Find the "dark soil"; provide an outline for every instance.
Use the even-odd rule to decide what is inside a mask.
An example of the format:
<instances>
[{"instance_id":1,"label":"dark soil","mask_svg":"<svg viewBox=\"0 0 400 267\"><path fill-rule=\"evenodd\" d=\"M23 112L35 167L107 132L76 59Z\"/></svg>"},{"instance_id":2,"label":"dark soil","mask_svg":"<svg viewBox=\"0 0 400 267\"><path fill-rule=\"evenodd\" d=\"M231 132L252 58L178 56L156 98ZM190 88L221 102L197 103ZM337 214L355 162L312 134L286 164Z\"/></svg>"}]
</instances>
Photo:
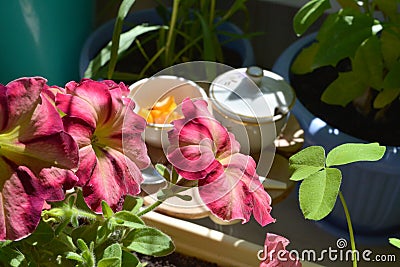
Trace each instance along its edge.
<instances>
[{"instance_id":1,"label":"dark soil","mask_svg":"<svg viewBox=\"0 0 400 267\"><path fill-rule=\"evenodd\" d=\"M344 60L335 67L322 67L317 69L311 73L303 75L297 75L291 74L290 81L300 102L312 113L326 122L330 125L348 134L369 142L378 142L382 145L400 146L400 101L395 101L387 110L387 116L384 122L378 122L373 119L377 111L372 108L372 112L367 116L363 116L357 111L352 103L348 105L344 108L340 106L324 104L320 99L323 92L331 82L337 78L339 71L348 71L351 67L348 60Z\"/></svg>"},{"instance_id":2,"label":"dark soil","mask_svg":"<svg viewBox=\"0 0 400 267\"><path fill-rule=\"evenodd\" d=\"M139 254L137 254L138 258L141 260L142 264L146 263L146 267L218 267L218 264L208 262L197 258L188 256L175 252L174 253L161 257L155 257Z\"/></svg>"}]
</instances>

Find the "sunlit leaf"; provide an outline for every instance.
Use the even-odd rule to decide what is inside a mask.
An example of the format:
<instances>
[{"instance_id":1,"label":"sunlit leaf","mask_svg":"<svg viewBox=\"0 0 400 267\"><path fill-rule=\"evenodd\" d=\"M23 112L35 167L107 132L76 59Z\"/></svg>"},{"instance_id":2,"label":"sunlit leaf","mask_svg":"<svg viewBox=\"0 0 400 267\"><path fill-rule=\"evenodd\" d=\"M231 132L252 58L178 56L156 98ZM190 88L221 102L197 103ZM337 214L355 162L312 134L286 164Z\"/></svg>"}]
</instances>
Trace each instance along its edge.
<instances>
[{"instance_id":1,"label":"sunlit leaf","mask_svg":"<svg viewBox=\"0 0 400 267\"><path fill-rule=\"evenodd\" d=\"M135 0L123 0L120 5L119 7L118 14L115 21L114 27L111 44L110 51L111 49L110 59L110 63L108 73L108 77L111 78L115 68L118 54L119 54L120 38L122 38L121 33L124 20L133 4L135 3Z\"/></svg>"},{"instance_id":2,"label":"sunlit leaf","mask_svg":"<svg viewBox=\"0 0 400 267\"><path fill-rule=\"evenodd\" d=\"M377 143L364 144L358 143L347 143L338 146L332 149L328 154L326 160L326 164L328 167L342 165L362 161L376 161L380 160L383 156L385 152L386 148L385 146L381 146Z\"/></svg>"},{"instance_id":3,"label":"sunlit leaf","mask_svg":"<svg viewBox=\"0 0 400 267\"><path fill-rule=\"evenodd\" d=\"M115 215L116 222L119 226L123 226L128 227L134 229L143 228L147 227L146 226L142 220L137 216L134 214L130 212L126 211L122 210L124 211L117 212Z\"/></svg>"},{"instance_id":4,"label":"sunlit leaf","mask_svg":"<svg viewBox=\"0 0 400 267\"><path fill-rule=\"evenodd\" d=\"M400 248L400 239L396 238L389 238L389 240L390 244L391 244L397 247L398 248Z\"/></svg>"},{"instance_id":5,"label":"sunlit leaf","mask_svg":"<svg viewBox=\"0 0 400 267\"><path fill-rule=\"evenodd\" d=\"M315 68L322 66L326 66L330 65L334 66L341 60L348 57L353 58L358 47L372 34L372 27L374 24L374 19L367 14L356 12L351 9L346 9L336 13L334 13L328 16L321 27L318 33L317 38L320 44L320 48L315 58L313 66Z\"/></svg>"},{"instance_id":6,"label":"sunlit leaf","mask_svg":"<svg viewBox=\"0 0 400 267\"><path fill-rule=\"evenodd\" d=\"M296 34L301 35L320 17L323 15L325 11L331 7L330 5L330 1L328 0L311 0L301 7L301 8L296 14L293 19L293 24Z\"/></svg>"},{"instance_id":7,"label":"sunlit leaf","mask_svg":"<svg viewBox=\"0 0 400 267\"><path fill-rule=\"evenodd\" d=\"M303 149L294 155L289 158L289 161L290 165L296 165L303 166L301 165L320 167L320 168L325 166L325 151L323 147L319 146L310 146Z\"/></svg>"},{"instance_id":8,"label":"sunlit leaf","mask_svg":"<svg viewBox=\"0 0 400 267\"><path fill-rule=\"evenodd\" d=\"M137 37L148 32L160 29L163 26L150 26L143 24L144 25L139 25L121 34L119 41L118 55L128 50ZM110 41L97 55L95 58L90 61L88 66L84 74L84 77L89 78L95 77L99 70L103 66L110 61L111 57L111 48L112 42Z\"/></svg>"},{"instance_id":9,"label":"sunlit leaf","mask_svg":"<svg viewBox=\"0 0 400 267\"><path fill-rule=\"evenodd\" d=\"M327 168L312 175L303 180L300 186L299 195L300 207L302 211L305 218L313 220L320 220L327 216L332 210L336 201L339 192L341 181L342 176L340 170L332 168Z\"/></svg>"}]
</instances>

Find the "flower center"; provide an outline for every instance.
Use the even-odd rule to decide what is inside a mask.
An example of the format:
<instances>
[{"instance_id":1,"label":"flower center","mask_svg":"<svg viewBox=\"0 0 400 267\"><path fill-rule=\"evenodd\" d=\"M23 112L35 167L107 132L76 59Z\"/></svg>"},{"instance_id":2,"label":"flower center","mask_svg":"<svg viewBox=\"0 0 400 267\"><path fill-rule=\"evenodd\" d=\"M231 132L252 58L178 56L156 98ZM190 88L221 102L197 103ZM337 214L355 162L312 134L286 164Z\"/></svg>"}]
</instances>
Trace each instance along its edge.
<instances>
[{"instance_id":1,"label":"flower center","mask_svg":"<svg viewBox=\"0 0 400 267\"><path fill-rule=\"evenodd\" d=\"M17 148L17 146L15 146L15 142L18 138L20 128L19 124L18 126L11 130L5 133L0 134L0 155L3 154L3 155L7 153L7 151L15 151Z\"/></svg>"}]
</instances>

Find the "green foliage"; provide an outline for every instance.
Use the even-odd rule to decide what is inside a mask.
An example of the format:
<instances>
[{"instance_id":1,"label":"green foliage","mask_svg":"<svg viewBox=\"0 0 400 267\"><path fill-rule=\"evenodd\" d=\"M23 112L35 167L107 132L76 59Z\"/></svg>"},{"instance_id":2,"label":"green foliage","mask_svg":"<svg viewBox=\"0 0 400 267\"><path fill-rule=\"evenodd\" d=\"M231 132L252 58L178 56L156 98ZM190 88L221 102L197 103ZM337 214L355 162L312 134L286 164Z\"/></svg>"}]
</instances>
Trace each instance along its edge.
<instances>
[{"instance_id":1,"label":"green foliage","mask_svg":"<svg viewBox=\"0 0 400 267\"><path fill-rule=\"evenodd\" d=\"M81 192L79 191L71 194L64 202L54 203L54 208L42 212L42 219L36 230L27 238L17 241L2 242L0 248L0 266L72 266L85 267L89 266L110 267L142 266L139 260L132 251L155 256L167 255L175 249L172 239L160 231L146 225L138 215L143 202L142 198L128 197L122 210L114 213L106 202L102 202L102 215L93 213L88 207L80 208L84 202Z\"/></svg>"},{"instance_id":2,"label":"green foliage","mask_svg":"<svg viewBox=\"0 0 400 267\"><path fill-rule=\"evenodd\" d=\"M396 247L399 248L400 248L400 239L394 238L390 238L389 240L390 244L391 244Z\"/></svg>"},{"instance_id":3,"label":"green foliage","mask_svg":"<svg viewBox=\"0 0 400 267\"><path fill-rule=\"evenodd\" d=\"M301 209L305 218L313 220L320 220L327 216L332 210L338 196L342 179L342 175L340 170L333 167L363 161L377 161L381 159L385 152L386 148L376 143L366 144L354 144L350 143L338 146L334 148L325 156L325 150L319 146L311 146L304 149L292 156L289 160L292 175L290 179L294 181L302 181L299 192L299 200Z\"/></svg>"},{"instance_id":4,"label":"green foliage","mask_svg":"<svg viewBox=\"0 0 400 267\"><path fill-rule=\"evenodd\" d=\"M400 91L399 73L400 59L400 7L400 0L373 0L369 1L337 0L342 9L327 15L318 32L315 43L301 51L292 64L292 72L298 74L305 74L323 66L336 66L338 62L344 59L351 59L351 71L339 73L338 78L328 86L322 96L321 100L329 104L345 106L372 88L377 91L377 97L370 102L359 106L372 106L376 109L381 109L390 105L395 101L399 101ZM297 34L304 34L314 22L321 18L323 14L329 7L329 1L323 0L310 0L297 13L293 21L294 28ZM376 19L376 15L380 15L381 20Z\"/></svg>"},{"instance_id":5,"label":"green foliage","mask_svg":"<svg viewBox=\"0 0 400 267\"><path fill-rule=\"evenodd\" d=\"M85 72L85 77L94 79L103 78L128 81L135 81L149 75L149 72L155 72L178 63L194 60L203 60L223 62L222 45L217 36L225 36L227 42L242 38L250 37L252 35L237 35L219 30L218 26L227 21L237 12L242 11L247 15L247 10L245 4L246 0L235 0L228 10L220 10L216 8L216 0L184 0L174 0L170 10L159 0L157 10L164 21L164 25L150 25L146 23L137 25L127 32L122 33L122 28L125 18L135 2L134 0L122 0L114 26L112 41L106 45L90 63ZM138 53L147 61L139 73L115 71L118 62L132 53ZM156 43L156 51L152 55L148 46L151 42Z\"/></svg>"}]
</instances>

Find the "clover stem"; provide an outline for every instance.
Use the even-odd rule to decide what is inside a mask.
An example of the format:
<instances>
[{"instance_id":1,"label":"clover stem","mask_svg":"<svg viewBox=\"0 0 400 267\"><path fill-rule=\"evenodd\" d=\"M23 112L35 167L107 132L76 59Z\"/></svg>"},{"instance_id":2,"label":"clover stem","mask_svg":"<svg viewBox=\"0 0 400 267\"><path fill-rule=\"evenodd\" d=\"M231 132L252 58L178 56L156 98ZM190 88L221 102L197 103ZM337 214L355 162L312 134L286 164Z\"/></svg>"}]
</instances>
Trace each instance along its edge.
<instances>
[{"instance_id":1,"label":"clover stem","mask_svg":"<svg viewBox=\"0 0 400 267\"><path fill-rule=\"evenodd\" d=\"M349 211L345 200L343 195L341 191L339 191L339 197L342 204L344 210L347 223L349 232L351 246L352 252L353 267L357 267L357 258L353 255L355 255L356 249L354 234L351 220Z\"/></svg>"}]
</instances>

